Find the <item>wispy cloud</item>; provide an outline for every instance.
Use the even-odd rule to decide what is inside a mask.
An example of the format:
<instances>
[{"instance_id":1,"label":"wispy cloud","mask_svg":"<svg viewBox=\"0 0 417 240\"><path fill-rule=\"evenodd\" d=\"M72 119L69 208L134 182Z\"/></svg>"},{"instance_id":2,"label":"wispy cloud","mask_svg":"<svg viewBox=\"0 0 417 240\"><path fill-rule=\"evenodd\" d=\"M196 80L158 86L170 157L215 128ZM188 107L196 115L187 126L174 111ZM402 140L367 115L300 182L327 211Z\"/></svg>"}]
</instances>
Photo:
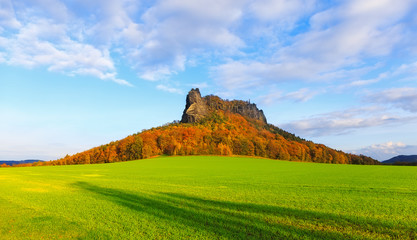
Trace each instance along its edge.
<instances>
[{"instance_id":1,"label":"wispy cloud","mask_svg":"<svg viewBox=\"0 0 417 240\"><path fill-rule=\"evenodd\" d=\"M164 85L160 84L155 87L160 90L172 93L181 94L183 94L183 91L182 90L177 88Z\"/></svg>"},{"instance_id":2,"label":"wispy cloud","mask_svg":"<svg viewBox=\"0 0 417 240\"><path fill-rule=\"evenodd\" d=\"M237 53L239 48L245 45L243 40L230 29L241 19L246 1L207 1L203 2L170 0L158 2L145 10L138 2L129 0L115 1L78 1L70 3L54 0L44 1L13 3L5 0L0 13L0 38L0 49L5 63L30 67L44 66L53 71L58 71L70 74L88 74L105 80L109 80L126 85L131 85L126 80L118 79L112 53L116 53L129 62L141 78L153 81L166 80L172 75L185 70L188 60L207 54L214 54L218 51L224 55Z\"/></svg>"},{"instance_id":3,"label":"wispy cloud","mask_svg":"<svg viewBox=\"0 0 417 240\"><path fill-rule=\"evenodd\" d=\"M280 27L291 29L298 20L305 15L315 10L316 4L316 0L259 0L251 3L249 7L249 12L255 15L255 17L263 21L279 23Z\"/></svg>"},{"instance_id":4,"label":"wispy cloud","mask_svg":"<svg viewBox=\"0 0 417 240\"><path fill-rule=\"evenodd\" d=\"M16 29L20 27L21 26L20 22L16 19L14 8L12 2L9 0L3 0L1 4L0 13L0 34L4 29L5 28L11 28Z\"/></svg>"},{"instance_id":5,"label":"wispy cloud","mask_svg":"<svg viewBox=\"0 0 417 240\"><path fill-rule=\"evenodd\" d=\"M45 67L50 71L60 72L71 75L90 75L105 80L113 81L119 84L131 86L131 84L125 80L117 78L117 72L108 49L100 49L91 44L85 43L75 38L71 31L71 27L66 23L61 21L57 23L52 19L44 18L39 18L35 16L28 22L23 22L16 33L7 33L7 37L2 37L0 43L0 47L3 51L4 61L8 64L29 67L27 68ZM61 11L65 12L65 9Z\"/></svg>"},{"instance_id":6,"label":"wispy cloud","mask_svg":"<svg viewBox=\"0 0 417 240\"><path fill-rule=\"evenodd\" d=\"M414 40L417 34L415 21L410 20L416 6L413 0L396 1L392 0L342 1L330 4L314 0L262 0L258 1L240 0L190 1L176 0L158 1L147 5L139 2L130 0L110 1L75 1L69 2L56 0L15 2L4 0L0 14L0 61L10 64L32 67L45 67L51 70L75 75L84 74L126 85L132 85L127 80L118 79L117 61L127 61L141 79L153 81L157 85L199 61L208 64L216 84L229 93L275 83L304 81L313 82L333 82L342 80L345 85L362 86L379 82L377 78L364 77L364 70L394 53L415 48ZM404 65L402 71L411 75L413 64Z\"/></svg>"},{"instance_id":7,"label":"wispy cloud","mask_svg":"<svg viewBox=\"0 0 417 240\"><path fill-rule=\"evenodd\" d=\"M413 116L401 116L395 113L386 112L385 108L373 107L365 107L359 108L350 109L312 116L305 119L295 121L281 125L281 127L302 136L316 136L335 135L346 134L357 129L368 128L379 126L402 124L416 120L417 117Z\"/></svg>"},{"instance_id":8,"label":"wispy cloud","mask_svg":"<svg viewBox=\"0 0 417 240\"><path fill-rule=\"evenodd\" d=\"M417 88L410 88L404 87L406 88L394 88L370 94L366 97L366 101L383 104L386 105L386 104L394 106L402 109L408 111L415 113L417 112Z\"/></svg>"},{"instance_id":9,"label":"wispy cloud","mask_svg":"<svg viewBox=\"0 0 417 240\"><path fill-rule=\"evenodd\" d=\"M398 155L416 155L417 153L417 145L408 145L401 142L391 142L393 141L379 144L375 144L359 149L350 151L350 152L358 154L362 154L373 157L374 158L381 161L387 160Z\"/></svg>"},{"instance_id":10,"label":"wispy cloud","mask_svg":"<svg viewBox=\"0 0 417 240\"><path fill-rule=\"evenodd\" d=\"M274 91L266 95L262 96L259 98L261 103L267 105L281 101L285 101L285 100L297 102L305 102L311 99L319 93L318 91L312 91L307 88L303 88L296 91L291 92L287 93L283 93L282 91Z\"/></svg>"},{"instance_id":11,"label":"wispy cloud","mask_svg":"<svg viewBox=\"0 0 417 240\"><path fill-rule=\"evenodd\" d=\"M405 64L400 65L394 72L393 70L392 76L404 76L412 75L414 78L415 80L417 77L415 76L417 73L417 61L415 62L413 62Z\"/></svg>"},{"instance_id":12,"label":"wispy cloud","mask_svg":"<svg viewBox=\"0 0 417 240\"><path fill-rule=\"evenodd\" d=\"M203 51L213 52L211 51L235 52L238 48L243 46L244 42L228 28L241 18L242 12L241 8L244 1L234 1L230 0L222 1L188 1L170 0L160 2L145 12L142 17L143 21L143 27L144 41L129 57L137 63L136 69L138 69L142 78L149 80L157 80L184 70L187 59L192 56L199 55Z\"/></svg>"},{"instance_id":13,"label":"wispy cloud","mask_svg":"<svg viewBox=\"0 0 417 240\"><path fill-rule=\"evenodd\" d=\"M411 22L403 23L402 19L407 17L415 7L412 1L381 1L377 0L367 1L345 1L341 4L315 14L310 18L310 28L306 32L296 35L290 43L279 48L269 59L260 60L233 60L218 66L214 70L218 83L229 89L236 87L241 88L250 88L256 85L286 81L330 81L347 80L352 76L344 74L334 74L343 70L346 74L345 68L353 70L368 66L366 59L381 58L388 56L394 51L403 49L406 44L413 44L407 41L414 33L407 32L405 24L416 24ZM365 80L354 78L354 85L369 84L378 80L363 81Z\"/></svg>"}]
</instances>

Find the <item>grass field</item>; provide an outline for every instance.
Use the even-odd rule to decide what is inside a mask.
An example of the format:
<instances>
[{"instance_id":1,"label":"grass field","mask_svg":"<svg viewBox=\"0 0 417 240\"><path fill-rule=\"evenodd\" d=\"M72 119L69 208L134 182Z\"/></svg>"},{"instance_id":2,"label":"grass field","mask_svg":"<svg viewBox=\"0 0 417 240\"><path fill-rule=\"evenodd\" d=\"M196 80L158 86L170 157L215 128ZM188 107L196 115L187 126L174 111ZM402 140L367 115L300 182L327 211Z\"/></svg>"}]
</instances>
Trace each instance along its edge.
<instances>
[{"instance_id":1,"label":"grass field","mask_svg":"<svg viewBox=\"0 0 417 240\"><path fill-rule=\"evenodd\" d=\"M185 157L165 157L120 163L89 165L21 168L0 168L0 239L189 239L391 239L417 239L417 167L335 165L292 162L236 157L189 156Z\"/></svg>"}]
</instances>

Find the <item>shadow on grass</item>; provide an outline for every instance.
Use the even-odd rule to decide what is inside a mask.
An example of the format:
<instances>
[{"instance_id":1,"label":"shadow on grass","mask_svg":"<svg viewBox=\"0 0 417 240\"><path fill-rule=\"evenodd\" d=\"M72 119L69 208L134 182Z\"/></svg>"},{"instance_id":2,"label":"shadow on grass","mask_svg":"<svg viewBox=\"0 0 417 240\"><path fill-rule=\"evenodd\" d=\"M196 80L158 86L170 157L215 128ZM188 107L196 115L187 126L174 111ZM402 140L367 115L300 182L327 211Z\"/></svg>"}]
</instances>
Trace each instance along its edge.
<instances>
[{"instance_id":1,"label":"shadow on grass","mask_svg":"<svg viewBox=\"0 0 417 240\"><path fill-rule=\"evenodd\" d=\"M115 189L99 187L85 182L78 182L73 185L85 190L99 195L105 199L135 211L147 214L169 222L173 226L191 228L200 232L207 232L209 236L214 236L233 239L332 239L385 238L414 239L416 235L413 229L399 229L370 218L349 217L304 210L248 203L239 203L227 201L211 200L175 193L159 193L153 194L131 193Z\"/></svg>"}]
</instances>

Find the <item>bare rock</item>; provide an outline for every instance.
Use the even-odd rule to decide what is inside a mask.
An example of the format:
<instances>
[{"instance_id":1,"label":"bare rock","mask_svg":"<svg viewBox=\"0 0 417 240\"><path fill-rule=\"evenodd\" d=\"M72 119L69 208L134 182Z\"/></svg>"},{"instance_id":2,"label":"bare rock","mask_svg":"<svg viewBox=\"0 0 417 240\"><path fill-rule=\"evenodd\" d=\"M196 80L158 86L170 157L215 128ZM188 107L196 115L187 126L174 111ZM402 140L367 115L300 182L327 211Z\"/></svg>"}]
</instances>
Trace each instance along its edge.
<instances>
[{"instance_id":1,"label":"bare rock","mask_svg":"<svg viewBox=\"0 0 417 240\"><path fill-rule=\"evenodd\" d=\"M205 117L208 113L208 109L206 104L203 100L201 96L200 92L198 88L194 89L190 89L192 90L188 93L186 100L186 106L183 113L181 122L184 123L192 123L196 122Z\"/></svg>"},{"instance_id":2,"label":"bare rock","mask_svg":"<svg viewBox=\"0 0 417 240\"><path fill-rule=\"evenodd\" d=\"M188 94L186 100L186 106L182 116L181 123L192 123L197 122L206 116L212 111L221 110L233 113L239 114L247 118L252 119L258 120L266 124L267 122L266 118L262 110L257 108L256 104L248 102L249 101L233 100L231 101L222 99L217 96L211 95L205 96L203 99L198 88L191 90Z\"/></svg>"},{"instance_id":3,"label":"bare rock","mask_svg":"<svg viewBox=\"0 0 417 240\"><path fill-rule=\"evenodd\" d=\"M231 101L222 99L217 96L212 95L204 96L204 100L211 110L221 110L239 114L247 118L252 119L258 120L266 124L267 120L262 110L257 108L256 104L252 103L248 101L236 100Z\"/></svg>"}]
</instances>

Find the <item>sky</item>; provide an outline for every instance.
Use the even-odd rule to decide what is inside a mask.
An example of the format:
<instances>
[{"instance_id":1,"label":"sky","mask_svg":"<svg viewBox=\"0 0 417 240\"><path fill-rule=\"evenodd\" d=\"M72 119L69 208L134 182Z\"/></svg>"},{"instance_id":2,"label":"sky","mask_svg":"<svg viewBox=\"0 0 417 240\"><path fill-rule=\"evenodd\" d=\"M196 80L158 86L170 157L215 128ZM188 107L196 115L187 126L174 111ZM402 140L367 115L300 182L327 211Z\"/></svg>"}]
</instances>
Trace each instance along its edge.
<instances>
[{"instance_id":1,"label":"sky","mask_svg":"<svg viewBox=\"0 0 417 240\"><path fill-rule=\"evenodd\" d=\"M250 100L265 112L268 122L304 138L339 150L367 155L382 161L399 154L408 155L417 153L417 0L227 0L166 0L162 1L110 0L0 0L0 159L14 160L31 159L53 160L126 137L131 134L180 119L185 105L186 94L192 88L198 87L203 95L214 94L226 99Z\"/></svg>"}]
</instances>

